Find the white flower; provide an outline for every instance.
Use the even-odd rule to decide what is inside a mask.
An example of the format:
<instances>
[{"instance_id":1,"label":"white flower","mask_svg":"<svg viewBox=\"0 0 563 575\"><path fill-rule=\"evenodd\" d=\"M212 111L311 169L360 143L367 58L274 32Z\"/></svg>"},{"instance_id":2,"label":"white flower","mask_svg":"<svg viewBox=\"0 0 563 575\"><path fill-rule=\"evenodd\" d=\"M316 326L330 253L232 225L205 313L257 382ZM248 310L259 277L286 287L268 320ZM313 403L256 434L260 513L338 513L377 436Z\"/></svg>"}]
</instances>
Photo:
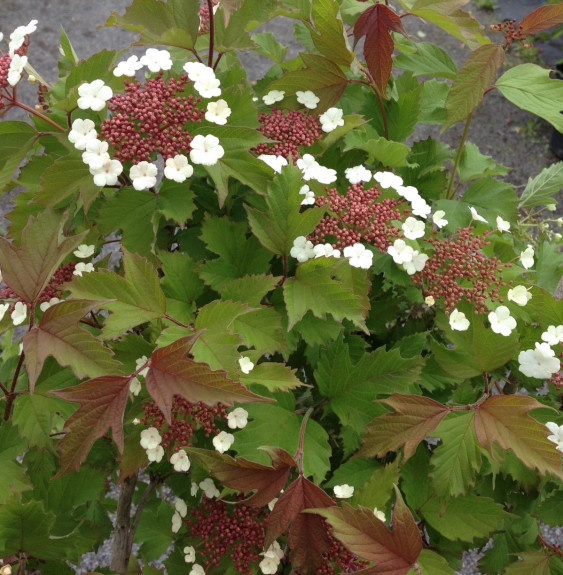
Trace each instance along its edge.
<instances>
[{"instance_id":1,"label":"white flower","mask_svg":"<svg viewBox=\"0 0 563 575\"><path fill-rule=\"evenodd\" d=\"M520 352L518 357L519 367L520 371L526 376L535 378L544 379L549 378L560 370L560 360L556 358L554 350L546 343L541 343L535 342L535 349L531 349Z\"/></svg>"},{"instance_id":2,"label":"white flower","mask_svg":"<svg viewBox=\"0 0 563 575\"><path fill-rule=\"evenodd\" d=\"M287 159L282 156L271 155L265 154L258 155L258 159L264 162L270 167L277 173L281 173L282 168L288 165Z\"/></svg>"},{"instance_id":3,"label":"white flower","mask_svg":"<svg viewBox=\"0 0 563 575\"><path fill-rule=\"evenodd\" d=\"M148 362L147 356L144 355L134 361L136 361L136 370L138 370L144 365ZM141 377L146 377L147 374L149 370L149 366L148 365L142 369L137 375Z\"/></svg>"},{"instance_id":4,"label":"white flower","mask_svg":"<svg viewBox=\"0 0 563 575\"><path fill-rule=\"evenodd\" d=\"M135 396L138 396L142 388L141 384L137 377L133 377L130 382L129 389L130 393Z\"/></svg>"},{"instance_id":5,"label":"white flower","mask_svg":"<svg viewBox=\"0 0 563 575\"><path fill-rule=\"evenodd\" d=\"M95 248L95 246L93 245L80 244L77 248L73 253L77 258L81 258L82 259L90 257L94 254Z\"/></svg>"},{"instance_id":6,"label":"white flower","mask_svg":"<svg viewBox=\"0 0 563 575\"><path fill-rule=\"evenodd\" d=\"M199 489L199 487L197 483L195 482L191 482L191 487L190 494L193 498L194 497L196 496Z\"/></svg>"},{"instance_id":7,"label":"white flower","mask_svg":"<svg viewBox=\"0 0 563 575\"><path fill-rule=\"evenodd\" d=\"M387 252L389 254L393 257L394 262L400 265L412 260L414 252L413 248L405 243L405 241L401 239L397 239L392 246L388 247Z\"/></svg>"},{"instance_id":8,"label":"white flower","mask_svg":"<svg viewBox=\"0 0 563 575\"><path fill-rule=\"evenodd\" d=\"M85 83L78 87L78 91L79 97L77 101L78 107L82 109L90 109L94 111L101 111L106 105L106 101L113 97L113 92L111 88L104 83L102 79L97 79L90 83Z\"/></svg>"},{"instance_id":9,"label":"white flower","mask_svg":"<svg viewBox=\"0 0 563 575\"><path fill-rule=\"evenodd\" d=\"M386 518L385 513L381 511L376 507L375 507L373 511L374 514L376 518L385 523L386 522Z\"/></svg>"},{"instance_id":10,"label":"white flower","mask_svg":"<svg viewBox=\"0 0 563 575\"><path fill-rule=\"evenodd\" d=\"M82 157L83 162L89 166L91 170L98 170L102 168L106 161L110 160L110 156L108 152L108 142L98 140L96 139L92 139L86 143L85 151L83 152Z\"/></svg>"},{"instance_id":11,"label":"white flower","mask_svg":"<svg viewBox=\"0 0 563 575\"><path fill-rule=\"evenodd\" d=\"M528 244L527 250L522 251L519 257L522 265L525 269L531 268L534 264L534 250L532 245Z\"/></svg>"},{"instance_id":12,"label":"white flower","mask_svg":"<svg viewBox=\"0 0 563 575\"><path fill-rule=\"evenodd\" d=\"M0 304L0 321L2 321L4 317L7 310L9 309L10 305L9 303L4 303L6 304Z\"/></svg>"},{"instance_id":13,"label":"white flower","mask_svg":"<svg viewBox=\"0 0 563 575\"><path fill-rule=\"evenodd\" d=\"M183 67L189 78L193 82L197 82L197 81L206 77L215 77L215 73L213 69L200 62L187 62Z\"/></svg>"},{"instance_id":14,"label":"white flower","mask_svg":"<svg viewBox=\"0 0 563 575\"><path fill-rule=\"evenodd\" d=\"M343 115L343 111L340 109L334 108L330 108L319 117L321 124L322 130L326 133L330 133L338 127L344 125Z\"/></svg>"},{"instance_id":15,"label":"white flower","mask_svg":"<svg viewBox=\"0 0 563 575\"><path fill-rule=\"evenodd\" d=\"M240 368L243 373L246 374L250 373L254 367L254 363L247 357L242 357L238 360Z\"/></svg>"},{"instance_id":16,"label":"white flower","mask_svg":"<svg viewBox=\"0 0 563 575\"><path fill-rule=\"evenodd\" d=\"M140 190L151 188L156 185L157 166L146 161L141 162L132 166L129 174L135 189Z\"/></svg>"},{"instance_id":17,"label":"white flower","mask_svg":"<svg viewBox=\"0 0 563 575\"><path fill-rule=\"evenodd\" d=\"M343 253L344 257L349 258L349 264L353 267L364 269L370 269L373 261L373 254L369 249L368 251L362 243L356 243L352 246L348 246L344 248Z\"/></svg>"},{"instance_id":18,"label":"white flower","mask_svg":"<svg viewBox=\"0 0 563 575\"><path fill-rule=\"evenodd\" d=\"M199 487L203 490L206 497L210 499L219 496L220 494L219 490L216 487L212 479L207 477L206 479L199 483Z\"/></svg>"},{"instance_id":19,"label":"white flower","mask_svg":"<svg viewBox=\"0 0 563 575\"><path fill-rule=\"evenodd\" d=\"M205 572L203 567L202 566L198 564L194 564L191 569L189 575L205 575Z\"/></svg>"},{"instance_id":20,"label":"white flower","mask_svg":"<svg viewBox=\"0 0 563 575\"><path fill-rule=\"evenodd\" d=\"M309 241L303 236L299 236L293 241L293 246L290 251L290 255L295 258L302 263L306 261L315 257L314 247L311 241Z\"/></svg>"},{"instance_id":21,"label":"white flower","mask_svg":"<svg viewBox=\"0 0 563 575\"><path fill-rule=\"evenodd\" d=\"M286 91L272 90L262 97L263 102L267 105L272 105L277 102L283 100Z\"/></svg>"},{"instance_id":22,"label":"white flower","mask_svg":"<svg viewBox=\"0 0 563 575\"><path fill-rule=\"evenodd\" d=\"M311 154L304 154L303 157L297 160L297 165L303 172L303 179L307 181L313 179L323 184L329 184L337 180L336 170L319 165Z\"/></svg>"},{"instance_id":23,"label":"white flower","mask_svg":"<svg viewBox=\"0 0 563 575\"><path fill-rule=\"evenodd\" d=\"M321 257L331 257L340 258L341 253L340 250L335 250L331 244L326 243L324 244L319 244L314 246L313 250L315 255L315 259Z\"/></svg>"},{"instance_id":24,"label":"white flower","mask_svg":"<svg viewBox=\"0 0 563 575\"><path fill-rule=\"evenodd\" d=\"M24 68L27 64L28 60L27 56L22 56L15 54L11 56L10 66L8 70L7 79L8 83L12 86L14 86L20 81Z\"/></svg>"},{"instance_id":25,"label":"white flower","mask_svg":"<svg viewBox=\"0 0 563 575\"><path fill-rule=\"evenodd\" d=\"M40 305L40 310L44 312L52 306L57 304L60 303L60 299L56 297L52 297L49 301L42 302Z\"/></svg>"},{"instance_id":26,"label":"white flower","mask_svg":"<svg viewBox=\"0 0 563 575\"><path fill-rule=\"evenodd\" d=\"M228 107L228 103L223 99L213 102L209 102L207 105L207 110L205 114L205 119L210 122L220 125L224 125L227 123L227 119L231 114L231 109Z\"/></svg>"},{"instance_id":27,"label":"white flower","mask_svg":"<svg viewBox=\"0 0 563 575\"><path fill-rule=\"evenodd\" d=\"M411 208L413 214L426 219L431 212L431 208L423 198L419 196L415 198L411 201Z\"/></svg>"},{"instance_id":28,"label":"white flower","mask_svg":"<svg viewBox=\"0 0 563 575\"><path fill-rule=\"evenodd\" d=\"M184 557L184 561L187 563L191 563L195 562L195 550L193 546L187 546L183 548Z\"/></svg>"},{"instance_id":29,"label":"white flower","mask_svg":"<svg viewBox=\"0 0 563 575\"><path fill-rule=\"evenodd\" d=\"M551 433L551 435L547 436L547 440L551 441L557 445L556 449L563 452L563 425L559 426L556 422L548 422L545 424Z\"/></svg>"},{"instance_id":30,"label":"white flower","mask_svg":"<svg viewBox=\"0 0 563 575\"><path fill-rule=\"evenodd\" d=\"M354 487L347 484L340 485L336 485L333 489L335 497L342 499L344 499L352 497L354 493Z\"/></svg>"},{"instance_id":31,"label":"white flower","mask_svg":"<svg viewBox=\"0 0 563 575\"><path fill-rule=\"evenodd\" d=\"M430 307L432 307L434 304L435 306L435 300L433 296L430 295L425 297L425 304Z\"/></svg>"},{"instance_id":32,"label":"white flower","mask_svg":"<svg viewBox=\"0 0 563 575\"><path fill-rule=\"evenodd\" d=\"M474 207L471 206L469 207L472 217L473 220L480 221L484 223L488 223L486 219L479 215Z\"/></svg>"},{"instance_id":33,"label":"white flower","mask_svg":"<svg viewBox=\"0 0 563 575\"><path fill-rule=\"evenodd\" d=\"M411 261L403 262L403 267L408 274L408 275L412 275L423 270L428 259L428 255L419 252L418 250L413 250L412 255Z\"/></svg>"},{"instance_id":34,"label":"white flower","mask_svg":"<svg viewBox=\"0 0 563 575\"><path fill-rule=\"evenodd\" d=\"M303 105L309 109L315 109L321 99L315 95L312 91L308 90L309 91L296 91L297 102Z\"/></svg>"},{"instance_id":35,"label":"white flower","mask_svg":"<svg viewBox=\"0 0 563 575\"><path fill-rule=\"evenodd\" d=\"M234 442L234 435L224 431L222 431L214 437L212 441L213 445L218 452L223 453L229 450Z\"/></svg>"},{"instance_id":36,"label":"white flower","mask_svg":"<svg viewBox=\"0 0 563 575\"><path fill-rule=\"evenodd\" d=\"M147 448L146 453L149 460L149 461L153 462L160 462L162 459L164 455L164 451L163 446L159 445L154 448L148 449Z\"/></svg>"},{"instance_id":37,"label":"white flower","mask_svg":"<svg viewBox=\"0 0 563 575\"><path fill-rule=\"evenodd\" d=\"M532 297L532 295L524 285L518 285L513 288L508 290L507 296L508 300L513 302L520 306L525 306Z\"/></svg>"},{"instance_id":38,"label":"white flower","mask_svg":"<svg viewBox=\"0 0 563 575\"><path fill-rule=\"evenodd\" d=\"M196 135L191 142L190 160L195 164L206 165L208 166L215 165L219 159L223 157L224 153L224 149L220 144L218 138L213 135Z\"/></svg>"},{"instance_id":39,"label":"white flower","mask_svg":"<svg viewBox=\"0 0 563 575\"><path fill-rule=\"evenodd\" d=\"M183 182L193 174L193 167L189 164L186 156L182 154L178 154L171 158L167 158L164 170L164 176L179 183Z\"/></svg>"},{"instance_id":40,"label":"white flower","mask_svg":"<svg viewBox=\"0 0 563 575\"><path fill-rule=\"evenodd\" d=\"M466 317L464 313L454 309L451 313L449 317L449 324L452 330L461 331L465 331L469 328L470 324L469 320Z\"/></svg>"},{"instance_id":41,"label":"white flower","mask_svg":"<svg viewBox=\"0 0 563 575\"><path fill-rule=\"evenodd\" d=\"M516 326L516 320L510 315L510 311L508 307L502 305L497 307L495 311L489 313L488 318L491 324L491 328L494 332L508 337Z\"/></svg>"},{"instance_id":42,"label":"white flower","mask_svg":"<svg viewBox=\"0 0 563 575\"><path fill-rule=\"evenodd\" d=\"M113 71L114 76L118 77L125 76L131 77L135 76L136 71L140 70L143 66L143 64L136 55L131 55L127 60L119 62L116 67Z\"/></svg>"},{"instance_id":43,"label":"white flower","mask_svg":"<svg viewBox=\"0 0 563 575\"><path fill-rule=\"evenodd\" d=\"M374 178L379 184L382 188L387 189L391 187L397 191L401 196L402 194L398 191L403 189L403 181L401 177L396 175L391 172L387 172L377 172L374 174ZM418 191L413 187L408 187L413 189L416 193L416 196L418 196ZM409 202L410 200L404 196Z\"/></svg>"},{"instance_id":44,"label":"white flower","mask_svg":"<svg viewBox=\"0 0 563 575\"><path fill-rule=\"evenodd\" d=\"M547 342L549 346L553 346L563 342L563 325L553 326L555 325L550 325L546 331L542 333L541 338L543 341Z\"/></svg>"},{"instance_id":45,"label":"white flower","mask_svg":"<svg viewBox=\"0 0 563 575\"><path fill-rule=\"evenodd\" d=\"M93 180L96 185L101 187L108 186L112 186L116 184L118 180L118 176L123 172L123 167L120 161L116 160L106 160L101 168L93 170L91 167L89 172L94 176Z\"/></svg>"},{"instance_id":46,"label":"white flower","mask_svg":"<svg viewBox=\"0 0 563 575\"><path fill-rule=\"evenodd\" d=\"M432 219L434 224L439 228L441 228L448 224L448 220L444 219L445 211L441 210L438 210L433 214Z\"/></svg>"},{"instance_id":47,"label":"white flower","mask_svg":"<svg viewBox=\"0 0 563 575\"><path fill-rule=\"evenodd\" d=\"M372 178L371 172L361 165L345 169L345 176L348 181L352 184L356 184L360 182L369 182Z\"/></svg>"},{"instance_id":48,"label":"white flower","mask_svg":"<svg viewBox=\"0 0 563 575\"><path fill-rule=\"evenodd\" d=\"M179 451L175 453L171 456L170 461L174 468L178 472L186 472L189 470L191 463L184 449L180 449Z\"/></svg>"},{"instance_id":49,"label":"white flower","mask_svg":"<svg viewBox=\"0 0 563 575\"><path fill-rule=\"evenodd\" d=\"M77 263L73 271L73 275L81 277L83 273L90 273L95 271L95 269L92 263L88 263L80 262L78 263Z\"/></svg>"},{"instance_id":50,"label":"white flower","mask_svg":"<svg viewBox=\"0 0 563 575\"><path fill-rule=\"evenodd\" d=\"M284 553L279 544L277 541L274 541L266 551L260 554L266 557L276 558L280 560L284 557Z\"/></svg>"},{"instance_id":51,"label":"white flower","mask_svg":"<svg viewBox=\"0 0 563 575\"><path fill-rule=\"evenodd\" d=\"M194 82L194 88L199 94L203 98L213 98L217 97L221 95L220 80L214 76L213 77L209 75L210 76L205 76Z\"/></svg>"},{"instance_id":52,"label":"white flower","mask_svg":"<svg viewBox=\"0 0 563 575\"><path fill-rule=\"evenodd\" d=\"M150 48L146 50L146 53L140 59L141 64L148 67L151 72L156 73L162 70L170 70L172 66L172 62L170 54L167 50L159 50L154 48Z\"/></svg>"},{"instance_id":53,"label":"white flower","mask_svg":"<svg viewBox=\"0 0 563 575\"><path fill-rule=\"evenodd\" d=\"M423 237L425 233L425 223L412 217L408 217L405 221L402 226L403 231L406 238L414 240Z\"/></svg>"},{"instance_id":54,"label":"white flower","mask_svg":"<svg viewBox=\"0 0 563 575\"><path fill-rule=\"evenodd\" d=\"M172 526L171 528L172 532L177 533L180 529L182 525L182 519L179 513L175 512L172 517Z\"/></svg>"},{"instance_id":55,"label":"white flower","mask_svg":"<svg viewBox=\"0 0 563 575\"><path fill-rule=\"evenodd\" d=\"M176 498L174 504L175 510L183 519L187 514L187 510L188 512L187 506L184 500L180 498Z\"/></svg>"},{"instance_id":56,"label":"white flower","mask_svg":"<svg viewBox=\"0 0 563 575\"><path fill-rule=\"evenodd\" d=\"M14 309L11 314L12 323L16 326L22 324L25 320L27 316L27 305L22 302L16 302Z\"/></svg>"},{"instance_id":57,"label":"white flower","mask_svg":"<svg viewBox=\"0 0 563 575\"><path fill-rule=\"evenodd\" d=\"M387 176L384 183L391 185L384 185L381 183L381 187L387 188L392 187L397 193L400 196L410 203L417 199L421 197L419 193L417 188L413 186L404 186L402 178L386 171L381 174L386 174ZM375 176L379 175L376 172Z\"/></svg>"},{"instance_id":58,"label":"white flower","mask_svg":"<svg viewBox=\"0 0 563 575\"><path fill-rule=\"evenodd\" d=\"M29 24L25 26L19 26L12 32L10 36L9 49L9 55L13 56L15 51L19 49L23 44L26 36L36 31L38 20L31 20Z\"/></svg>"},{"instance_id":59,"label":"white flower","mask_svg":"<svg viewBox=\"0 0 563 575\"><path fill-rule=\"evenodd\" d=\"M497 229L501 232L509 232L510 230L510 222L503 220L502 217L498 216L496 218Z\"/></svg>"},{"instance_id":60,"label":"white flower","mask_svg":"<svg viewBox=\"0 0 563 575\"><path fill-rule=\"evenodd\" d=\"M301 201L301 205L314 205L315 203L315 195L314 191L310 190L309 185L305 185L300 188L299 193L300 195L304 195L305 196L303 200Z\"/></svg>"},{"instance_id":61,"label":"white flower","mask_svg":"<svg viewBox=\"0 0 563 575\"><path fill-rule=\"evenodd\" d=\"M279 498L274 498L268 503L268 507L270 511L274 511L273 510Z\"/></svg>"},{"instance_id":62,"label":"white flower","mask_svg":"<svg viewBox=\"0 0 563 575\"><path fill-rule=\"evenodd\" d=\"M139 425L141 422L142 421L138 418L134 418L132 422L135 425Z\"/></svg>"},{"instance_id":63,"label":"white flower","mask_svg":"<svg viewBox=\"0 0 563 575\"><path fill-rule=\"evenodd\" d=\"M280 562L277 558L273 557L265 557L259 562L259 567L261 571L264 575L273 575L277 573L279 564Z\"/></svg>"},{"instance_id":64,"label":"white flower","mask_svg":"<svg viewBox=\"0 0 563 575\"><path fill-rule=\"evenodd\" d=\"M247 426L248 418L248 413L245 409L241 407L237 407L227 415L227 424L230 429L241 429Z\"/></svg>"},{"instance_id":65,"label":"white flower","mask_svg":"<svg viewBox=\"0 0 563 575\"><path fill-rule=\"evenodd\" d=\"M157 429L153 427L149 427L148 429L144 429L141 433L140 445L145 449L151 449L156 447L161 444L162 438Z\"/></svg>"}]
</instances>

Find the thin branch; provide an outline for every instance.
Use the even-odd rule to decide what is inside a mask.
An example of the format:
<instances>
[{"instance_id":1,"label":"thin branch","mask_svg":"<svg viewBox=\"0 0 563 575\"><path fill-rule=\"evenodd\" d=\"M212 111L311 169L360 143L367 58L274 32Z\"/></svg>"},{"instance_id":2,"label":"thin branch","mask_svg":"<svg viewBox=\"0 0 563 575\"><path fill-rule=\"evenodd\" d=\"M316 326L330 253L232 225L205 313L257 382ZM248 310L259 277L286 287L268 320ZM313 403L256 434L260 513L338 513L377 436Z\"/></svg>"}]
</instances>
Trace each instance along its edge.
<instances>
[{"instance_id":1,"label":"thin branch","mask_svg":"<svg viewBox=\"0 0 563 575\"><path fill-rule=\"evenodd\" d=\"M472 117L473 112L471 112L466 119L464 130L458 147L456 156L453 167L451 172L450 179L446 193L446 199L452 199L455 192L452 191L453 184L457 170L464 147Z\"/></svg>"},{"instance_id":2,"label":"thin branch","mask_svg":"<svg viewBox=\"0 0 563 575\"><path fill-rule=\"evenodd\" d=\"M212 68L213 62L214 40L214 18L213 5L212 0L207 0L207 2L209 13L209 32L210 38L209 43L208 64L207 64L209 68Z\"/></svg>"}]
</instances>

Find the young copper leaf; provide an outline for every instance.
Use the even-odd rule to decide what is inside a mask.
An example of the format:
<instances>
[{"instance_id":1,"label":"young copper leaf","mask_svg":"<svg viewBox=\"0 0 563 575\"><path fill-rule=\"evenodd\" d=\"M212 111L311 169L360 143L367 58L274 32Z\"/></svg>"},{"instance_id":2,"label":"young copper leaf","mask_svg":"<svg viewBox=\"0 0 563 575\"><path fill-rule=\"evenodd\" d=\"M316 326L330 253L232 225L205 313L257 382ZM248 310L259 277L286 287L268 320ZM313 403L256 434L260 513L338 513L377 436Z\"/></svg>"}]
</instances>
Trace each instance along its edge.
<instances>
[{"instance_id":1,"label":"young copper leaf","mask_svg":"<svg viewBox=\"0 0 563 575\"><path fill-rule=\"evenodd\" d=\"M368 561L373 561L375 565L361 572L370 574L405 575L417 560L422 548L421 535L410 511L404 502L399 490L395 488L397 496L392 516L392 531L380 520L376 518L372 510L361 506L356 509L344 502L341 508L333 507L326 509L315 509L314 512L326 518L332 528L333 535L343 543L349 551Z\"/></svg>"},{"instance_id":2,"label":"young copper leaf","mask_svg":"<svg viewBox=\"0 0 563 575\"><path fill-rule=\"evenodd\" d=\"M354 26L354 47L361 37L366 36L363 51L368 69L379 91L380 95L384 96L391 72L392 64L392 55L394 48L394 42L390 32L392 31L402 33L406 38L407 34L403 27L399 16L386 5L378 3L367 8L359 17Z\"/></svg>"},{"instance_id":3,"label":"young copper leaf","mask_svg":"<svg viewBox=\"0 0 563 575\"><path fill-rule=\"evenodd\" d=\"M475 410L475 433L480 444L494 456L493 443L497 442L504 450L512 450L516 456L527 467L538 470L542 474L549 472L563 480L563 473L560 452L556 450L556 446L547 439L548 432L547 428L528 415L529 410L546 407L531 397L519 395L502 396L491 396Z\"/></svg>"},{"instance_id":4,"label":"young copper leaf","mask_svg":"<svg viewBox=\"0 0 563 575\"><path fill-rule=\"evenodd\" d=\"M22 232L19 245L10 242L4 238L0 238L0 267L5 283L23 300L28 303L35 302L66 255L79 245L88 232L65 238L62 235L63 222L61 217L50 210L44 210L35 217L31 217Z\"/></svg>"},{"instance_id":5,"label":"young copper leaf","mask_svg":"<svg viewBox=\"0 0 563 575\"><path fill-rule=\"evenodd\" d=\"M376 456L381 457L390 451L395 451L404 444L404 461L410 458L414 453L419 443L432 432L449 411L447 407L429 398L415 395L395 394L381 401L394 409L396 411L376 418L367 425L367 432L363 438L361 447L354 457L369 457Z\"/></svg>"},{"instance_id":6,"label":"young copper leaf","mask_svg":"<svg viewBox=\"0 0 563 575\"><path fill-rule=\"evenodd\" d=\"M94 335L78 326L78 322L92 309L103 302L87 300L68 300L51 307L44 313L39 324L34 326L23 337L23 348L25 355L25 363L32 393L36 381L48 356L53 356L61 366L70 366L76 376L80 378L101 376L110 373L119 373L121 364L112 358L113 352L104 346Z\"/></svg>"},{"instance_id":7,"label":"young copper leaf","mask_svg":"<svg viewBox=\"0 0 563 575\"><path fill-rule=\"evenodd\" d=\"M558 25L563 24L563 2L555 5L549 5L541 6L524 17L521 21L518 27L524 34L531 35Z\"/></svg>"},{"instance_id":8,"label":"young copper leaf","mask_svg":"<svg viewBox=\"0 0 563 575\"><path fill-rule=\"evenodd\" d=\"M322 562L322 555L328 550L329 544L328 535L320 517L316 517L311 521L311 517L300 513L305 509L331 507L335 505L333 500L320 488L301 475L284 491L276 503L266 522L266 535L264 545L265 550L291 525L288 537L288 541L290 548L290 556L293 568L305 575L315 572Z\"/></svg>"},{"instance_id":9,"label":"young copper leaf","mask_svg":"<svg viewBox=\"0 0 563 575\"><path fill-rule=\"evenodd\" d=\"M244 502L245 505L260 507L267 505L270 501L276 497L286 484L291 468L296 466L295 462L289 453L279 448L270 448L269 453L272 459L272 465L268 466L253 462L241 457L235 458L217 452L192 447L186 449L188 455L195 457L209 469L210 473L216 477L222 484L228 487L245 493L255 490L257 492Z\"/></svg>"},{"instance_id":10,"label":"young copper leaf","mask_svg":"<svg viewBox=\"0 0 563 575\"><path fill-rule=\"evenodd\" d=\"M60 469L58 476L70 471L79 469L81 464L86 458L95 440L101 437L111 428L114 440L120 452L123 450L123 415L129 391L130 378L125 376L113 376L107 375L89 380L76 386L60 390L54 390L50 392L63 399L81 404L77 411L66 421L64 429L66 434L59 444L60 452Z\"/></svg>"},{"instance_id":11,"label":"young copper leaf","mask_svg":"<svg viewBox=\"0 0 563 575\"><path fill-rule=\"evenodd\" d=\"M209 405L214 405L220 402L226 405L231 405L235 402L244 403L262 401L273 401L248 391L243 385L228 378L225 371L220 370L214 371L205 363L201 363L186 357L197 336L188 336L180 339L165 347L157 349L153 352L150 362L150 368L146 377L146 388L170 423L173 395L178 395L194 403L201 401Z\"/></svg>"}]
</instances>

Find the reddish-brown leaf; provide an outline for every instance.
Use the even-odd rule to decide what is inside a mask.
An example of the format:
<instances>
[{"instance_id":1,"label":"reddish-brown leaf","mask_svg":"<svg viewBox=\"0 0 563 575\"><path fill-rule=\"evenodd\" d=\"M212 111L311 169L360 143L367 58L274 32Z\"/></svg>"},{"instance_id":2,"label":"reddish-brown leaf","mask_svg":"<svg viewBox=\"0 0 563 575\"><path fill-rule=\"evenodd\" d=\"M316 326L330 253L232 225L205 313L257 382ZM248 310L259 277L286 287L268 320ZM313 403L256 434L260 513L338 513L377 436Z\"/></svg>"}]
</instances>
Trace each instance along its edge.
<instances>
[{"instance_id":1,"label":"reddish-brown leaf","mask_svg":"<svg viewBox=\"0 0 563 575\"><path fill-rule=\"evenodd\" d=\"M354 26L354 47L361 37L365 36L363 52L370 73L381 95L384 96L391 72L392 66L392 55L394 48L394 42L390 32L393 31L403 34L406 38L407 34L403 27L399 16L386 5L377 3L367 8L359 17Z\"/></svg>"},{"instance_id":2,"label":"reddish-brown leaf","mask_svg":"<svg viewBox=\"0 0 563 575\"><path fill-rule=\"evenodd\" d=\"M480 444L494 456L493 443L497 442L504 450L512 450L518 459L529 468L534 468L543 473L549 472L563 479L563 473L561 461L561 453L557 451L555 445L546 438L549 433L546 427L528 415L529 410L546 407L535 399L527 396L517 395L501 396L491 396L475 410L475 417L474 421L476 437Z\"/></svg>"},{"instance_id":3,"label":"reddish-brown leaf","mask_svg":"<svg viewBox=\"0 0 563 575\"><path fill-rule=\"evenodd\" d=\"M367 431L363 438L360 450L356 453L354 457L381 457L390 451L396 451L404 444L404 457L405 461L413 455L418 445L440 422L448 412L448 408L440 403L425 397L416 395L394 394L381 401L394 409L395 413L388 413L376 418L366 426Z\"/></svg>"},{"instance_id":4,"label":"reddish-brown leaf","mask_svg":"<svg viewBox=\"0 0 563 575\"><path fill-rule=\"evenodd\" d=\"M58 475L74 470L78 470L88 454L95 440L101 437L111 428L114 440L120 452L123 450L123 416L128 395L130 378L125 376L102 376L65 389L50 391L56 396L71 402L79 402L80 406L74 414L66 421L64 429L66 434L59 444L61 468Z\"/></svg>"},{"instance_id":5,"label":"reddish-brown leaf","mask_svg":"<svg viewBox=\"0 0 563 575\"><path fill-rule=\"evenodd\" d=\"M533 11L522 19L519 25L520 30L526 35L530 35L550 28L559 25L563 24L563 3L558 4L542 6Z\"/></svg>"},{"instance_id":6,"label":"reddish-brown leaf","mask_svg":"<svg viewBox=\"0 0 563 575\"><path fill-rule=\"evenodd\" d=\"M305 575L314 574L322 563L324 555L329 548L330 542L326 523L318 516L302 513L300 513L293 522L288 535L288 543L290 551L290 560L291 564L300 574Z\"/></svg>"},{"instance_id":7,"label":"reddish-brown leaf","mask_svg":"<svg viewBox=\"0 0 563 575\"><path fill-rule=\"evenodd\" d=\"M178 395L193 403L201 401L208 405L214 405L220 402L226 405L231 405L235 402L242 403L266 401L274 401L251 392L241 384L230 379L223 370L212 370L208 364L195 361L187 356L198 334L182 338L165 347L157 349L153 352L150 361L150 368L146 377L146 383L147 389L165 416L167 421L171 421L171 408L174 395Z\"/></svg>"},{"instance_id":8,"label":"reddish-brown leaf","mask_svg":"<svg viewBox=\"0 0 563 575\"><path fill-rule=\"evenodd\" d=\"M244 502L245 505L260 507L267 505L270 501L276 497L285 485L291 468L297 466L290 454L281 449L275 448L284 454L273 453L272 462L272 467L253 462L241 457L235 458L213 451L195 448L186 448L187 454L196 458L208 468L211 474L215 476L223 485L245 493L255 490L257 492Z\"/></svg>"},{"instance_id":9,"label":"reddish-brown leaf","mask_svg":"<svg viewBox=\"0 0 563 575\"><path fill-rule=\"evenodd\" d=\"M356 509L346 503L340 507L333 507L326 509L317 509L313 512L326 518L332 528L333 535L343 543L349 551L368 561L373 561L375 565L359 572L368 574L405 575L417 560L422 548L422 542L420 533L410 511L405 504L399 491L395 488L397 497L392 516L392 531L381 521L374 514L372 510L361 506Z\"/></svg>"}]
</instances>

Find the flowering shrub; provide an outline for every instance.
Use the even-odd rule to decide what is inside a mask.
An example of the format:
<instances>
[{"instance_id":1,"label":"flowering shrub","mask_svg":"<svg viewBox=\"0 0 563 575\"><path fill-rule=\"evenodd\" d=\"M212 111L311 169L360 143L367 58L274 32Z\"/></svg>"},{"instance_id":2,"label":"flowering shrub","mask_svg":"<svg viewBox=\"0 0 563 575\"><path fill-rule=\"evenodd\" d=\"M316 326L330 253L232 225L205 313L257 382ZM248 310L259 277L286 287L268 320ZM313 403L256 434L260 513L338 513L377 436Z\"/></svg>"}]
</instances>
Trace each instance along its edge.
<instances>
[{"instance_id":1,"label":"flowering shrub","mask_svg":"<svg viewBox=\"0 0 563 575\"><path fill-rule=\"evenodd\" d=\"M124 14L112 13L106 24L134 31L147 52L140 57L106 49L79 61L65 32L61 33L60 79L47 85L32 68L36 19L12 32L0 62L0 187L21 186L0 242L1 298L0 408L0 573L69 573L82 556L113 536L111 563L97 573L335 574L339 573L448 574L459 568L463 551L489 543L478 565L482 573L562 573L563 553L542 536L541 524L560 525L563 500L563 425L562 406L563 302L553 297L562 270L560 223L546 217L563 182L561 163L545 168L518 194L506 171L465 139L478 103L493 89L563 131L563 84L535 63L503 68L510 45L563 22L563 5L550 3L516 22L496 25L492 41L460 2L320 0L134 0ZM470 47L470 57L459 70L442 47L408 38L401 21L413 15L443 28ZM305 49L292 61L272 35L254 28L281 14L293 19ZM456 150L432 138L405 145L417 122L466 127ZM253 85L237 57L240 51L256 51L274 62L269 71ZM17 85L32 73L39 99L35 109L18 100ZM29 122L10 120L14 106L28 111ZM118 504L108 494L118 485Z\"/></svg>"}]
</instances>

